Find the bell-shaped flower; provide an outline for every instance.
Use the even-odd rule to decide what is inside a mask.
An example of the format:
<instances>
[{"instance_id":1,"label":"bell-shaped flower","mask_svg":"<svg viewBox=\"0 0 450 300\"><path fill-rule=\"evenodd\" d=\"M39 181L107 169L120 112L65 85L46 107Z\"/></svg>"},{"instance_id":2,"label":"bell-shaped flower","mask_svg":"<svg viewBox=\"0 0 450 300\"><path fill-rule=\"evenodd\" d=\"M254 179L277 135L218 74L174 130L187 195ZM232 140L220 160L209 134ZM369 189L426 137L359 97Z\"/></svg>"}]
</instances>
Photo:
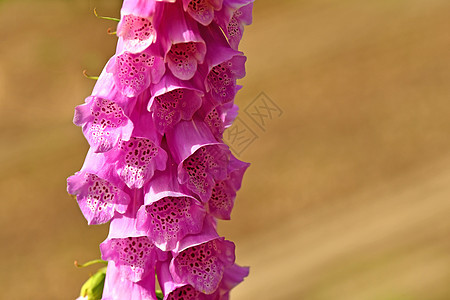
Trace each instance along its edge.
<instances>
[{"instance_id":1,"label":"bell-shaped flower","mask_svg":"<svg viewBox=\"0 0 450 300\"><path fill-rule=\"evenodd\" d=\"M104 154L96 154L91 147L87 155L83 166L80 171L67 179L67 187L68 193L77 196L77 201L81 210L89 225L106 223L113 218L115 212L124 214L130 201L129 195L122 190L126 187L107 163Z\"/></svg>"},{"instance_id":2,"label":"bell-shaped flower","mask_svg":"<svg viewBox=\"0 0 450 300\"><path fill-rule=\"evenodd\" d=\"M204 26L208 26L214 18L214 12L222 9L222 4L223 0L183 0L183 7L185 11L189 13L192 18Z\"/></svg>"},{"instance_id":3,"label":"bell-shaped flower","mask_svg":"<svg viewBox=\"0 0 450 300\"><path fill-rule=\"evenodd\" d=\"M137 229L144 232L157 247L164 251L170 251L174 249L177 243L187 235L201 232L206 212L204 206L199 200L195 199L187 189L179 184L177 180L177 166L170 157L165 171L157 172L150 182L144 187L145 193L144 205L139 210L137 214Z\"/></svg>"},{"instance_id":4,"label":"bell-shaped flower","mask_svg":"<svg viewBox=\"0 0 450 300\"><path fill-rule=\"evenodd\" d=\"M230 291L240 283L249 275L249 267L242 267L236 264L231 265L225 268L224 273L222 280L219 285L219 287L213 295L216 298L207 299L210 300L216 299L219 300L228 300L229 298Z\"/></svg>"},{"instance_id":5,"label":"bell-shaped flower","mask_svg":"<svg viewBox=\"0 0 450 300\"><path fill-rule=\"evenodd\" d=\"M176 22L161 22L159 28L157 28L159 36L158 42L164 54L164 59L173 75L182 80L188 80L193 77L197 70L197 65L202 64L204 60L206 52L206 46L204 41L200 35L197 23L185 13L180 3L166 3L164 7L164 13L163 18L166 20L176 20Z\"/></svg>"},{"instance_id":6,"label":"bell-shaped flower","mask_svg":"<svg viewBox=\"0 0 450 300\"><path fill-rule=\"evenodd\" d=\"M188 299L205 300L228 300L230 291L247 277L249 273L249 268L239 266L236 264L231 265L224 268L223 276L215 292L211 294L205 294L200 291L195 289L191 284L176 283L169 269L169 262L165 261L157 264L156 269L158 281L164 296L163 300L184 300Z\"/></svg>"},{"instance_id":7,"label":"bell-shaped flower","mask_svg":"<svg viewBox=\"0 0 450 300\"><path fill-rule=\"evenodd\" d=\"M223 7L220 11L215 14L215 20L221 28L225 34L229 43L232 48L237 50L243 35L245 25L250 25L252 22L252 14L253 4L254 0L223 0Z\"/></svg>"},{"instance_id":8,"label":"bell-shaped flower","mask_svg":"<svg viewBox=\"0 0 450 300\"><path fill-rule=\"evenodd\" d=\"M103 70L94 89L93 96L86 98L86 103L76 107L73 121L75 125L82 127L83 133L89 144L95 152L105 152L116 146L119 140L129 140L134 126L127 116L127 112L124 111L124 107L128 110L133 107L128 103L133 101L126 101L115 87L112 76L104 70Z\"/></svg>"},{"instance_id":9,"label":"bell-shaped flower","mask_svg":"<svg viewBox=\"0 0 450 300\"><path fill-rule=\"evenodd\" d=\"M156 170L164 170L166 165L167 158L167 154L160 146L162 136L157 133L153 123L151 113L147 111L145 99L148 99L148 90L146 90L139 98L135 108L130 117L135 126L132 136L129 140L120 142L115 148L106 153L108 162L115 165L116 170L121 179L125 182L128 187L133 188L142 188L146 182L150 180Z\"/></svg>"},{"instance_id":10,"label":"bell-shaped flower","mask_svg":"<svg viewBox=\"0 0 450 300\"><path fill-rule=\"evenodd\" d=\"M228 168L228 174L226 179L221 181L216 182L215 186L214 186L212 191L212 195L208 202L209 213L213 216L220 219L229 220L231 216L231 212L234 205L234 201L236 197L236 192L240 189L243 176L246 170L250 164L241 161L236 158L232 154Z\"/></svg>"},{"instance_id":11,"label":"bell-shaped flower","mask_svg":"<svg viewBox=\"0 0 450 300\"><path fill-rule=\"evenodd\" d=\"M103 260L113 261L120 272L122 277L134 282L138 282L142 280L147 276L154 277L155 267L157 261L167 259L167 254L158 249L144 233L136 230L136 214L138 209L143 203L143 190L134 190L130 192L133 196L132 203L125 214L114 217L110 224L110 229L108 237L105 241L100 244L100 248Z\"/></svg>"},{"instance_id":12,"label":"bell-shaped flower","mask_svg":"<svg viewBox=\"0 0 450 300\"><path fill-rule=\"evenodd\" d=\"M157 129L160 134L163 134L173 127L181 120L190 120L195 112L199 109L202 104L202 97L204 94L202 90L189 81L183 81L175 77L171 73L167 72L158 84L151 86L151 95L152 95L148 104L148 110L153 113L153 118Z\"/></svg>"},{"instance_id":13,"label":"bell-shaped flower","mask_svg":"<svg viewBox=\"0 0 450 300\"><path fill-rule=\"evenodd\" d=\"M119 267L117 267L115 261L109 261L106 275L103 293L102 300L122 300L126 299L141 300L157 300L155 292L155 276L147 276L139 282L133 282L122 276L122 273Z\"/></svg>"},{"instance_id":14,"label":"bell-shaped flower","mask_svg":"<svg viewBox=\"0 0 450 300\"><path fill-rule=\"evenodd\" d=\"M179 243L176 249L172 251L173 257L170 263L170 272L173 278L176 283L188 284L192 286L197 290L205 294L211 294L216 291L223 277L225 268L234 264L235 258L235 244L220 237L219 237L210 219L206 217L202 232L200 234L187 236Z\"/></svg>"},{"instance_id":15,"label":"bell-shaped flower","mask_svg":"<svg viewBox=\"0 0 450 300\"><path fill-rule=\"evenodd\" d=\"M233 100L238 90L238 87L236 83L237 79L243 78L245 75L245 66L246 58L243 53L233 49L229 45L219 27L214 24L202 29L202 36L204 39L208 48L207 54L205 58L205 66L200 70L204 75L206 77L205 82L206 91L211 93L212 99L218 104L223 104Z\"/></svg>"},{"instance_id":16,"label":"bell-shaped flower","mask_svg":"<svg viewBox=\"0 0 450 300\"><path fill-rule=\"evenodd\" d=\"M218 105L212 100L210 95L208 94L204 97L202 106L197 112L198 116L209 128L217 140L222 140L224 130L230 126L236 117L238 113L238 106L232 102L228 102L224 104Z\"/></svg>"},{"instance_id":17,"label":"bell-shaped flower","mask_svg":"<svg viewBox=\"0 0 450 300\"><path fill-rule=\"evenodd\" d=\"M123 41L123 48L118 51L118 53L125 51L136 53L143 51L156 41L157 35L155 28L155 24L159 23L161 20L163 8L163 2L172 3L176 2L176 0L124 0L122 5L120 22L117 27L117 34L119 38L119 42Z\"/></svg>"},{"instance_id":18,"label":"bell-shaped flower","mask_svg":"<svg viewBox=\"0 0 450 300\"><path fill-rule=\"evenodd\" d=\"M201 121L194 118L190 121L181 121L171 131L166 134L168 147L175 161L178 165L178 179L181 184L185 184L188 188L199 196L201 200L205 202L210 198L215 182L225 179L227 174L227 168L231 153L227 145L217 141L207 126Z\"/></svg>"},{"instance_id":19,"label":"bell-shaped flower","mask_svg":"<svg viewBox=\"0 0 450 300\"><path fill-rule=\"evenodd\" d=\"M165 71L165 65L162 58L159 53L156 46L151 46L141 52L136 53L126 52L118 53L109 60L106 67L106 71L113 74L115 84L124 96L131 97L135 97L139 95L153 83L159 82Z\"/></svg>"}]
</instances>

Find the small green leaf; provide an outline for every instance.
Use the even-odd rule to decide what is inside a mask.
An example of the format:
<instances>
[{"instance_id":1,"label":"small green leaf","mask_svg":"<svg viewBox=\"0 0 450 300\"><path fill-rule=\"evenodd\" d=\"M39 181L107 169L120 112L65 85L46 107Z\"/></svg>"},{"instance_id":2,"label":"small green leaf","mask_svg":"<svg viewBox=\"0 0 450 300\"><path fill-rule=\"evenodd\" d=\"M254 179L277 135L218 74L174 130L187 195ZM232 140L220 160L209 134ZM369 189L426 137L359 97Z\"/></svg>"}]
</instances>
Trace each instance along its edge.
<instances>
[{"instance_id":1,"label":"small green leaf","mask_svg":"<svg viewBox=\"0 0 450 300\"><path fill-rule=\"evenodd\" d=\"M87 300L100 300L102 297L105 279L107 267L104 267L100 269L87 280L83 285L81 289L80 296L83 297L87 297Z\"/></svg>"}]
</instances>

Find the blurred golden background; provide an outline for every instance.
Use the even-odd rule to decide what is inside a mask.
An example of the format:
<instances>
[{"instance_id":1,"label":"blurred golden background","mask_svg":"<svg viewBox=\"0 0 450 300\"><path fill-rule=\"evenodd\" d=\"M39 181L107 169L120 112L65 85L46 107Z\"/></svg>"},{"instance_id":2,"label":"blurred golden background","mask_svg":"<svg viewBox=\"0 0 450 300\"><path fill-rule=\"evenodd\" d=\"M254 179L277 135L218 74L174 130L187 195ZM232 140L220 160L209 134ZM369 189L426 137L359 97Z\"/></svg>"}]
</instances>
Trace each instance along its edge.
<instances>
[{"instance_id":1,"label":"blurred golden background","mask_svg":"<svg viewBox=\"0 0 450 300\"><path fill-rule=\"evenodd\" d=\"M237 244L237 262L251 267L251 274L232 294L232 299L383 300L450 300L450 51L450 1L446 0L256 0L253 25L246 29L241 48L248 57L246 78L239 82L244 85L235 102L241 107L240 120L258 136L238 158L253 163L246 175L230 222L221 222L218 231ZM99 257L98 244L107 236L108 226L88 227L74 200L66 192L66 178L80 169L88 145L80 129L71 123L74 109L91 92L94 82L83 77L81 71L86 68L91 75L98 74L115 49L116 38L105 33L115 23L96 19L91 12L95 6L101 15L119 16L120 0L1 0L0 5L0 165L0 186L2 198L0 213L0 299L75 299L83 282L95 268L79 270L72 265L74 260L85 261ZM262 91L284 112L267 119L263 131L244 111Z\"/></svg>"}]
</instances>

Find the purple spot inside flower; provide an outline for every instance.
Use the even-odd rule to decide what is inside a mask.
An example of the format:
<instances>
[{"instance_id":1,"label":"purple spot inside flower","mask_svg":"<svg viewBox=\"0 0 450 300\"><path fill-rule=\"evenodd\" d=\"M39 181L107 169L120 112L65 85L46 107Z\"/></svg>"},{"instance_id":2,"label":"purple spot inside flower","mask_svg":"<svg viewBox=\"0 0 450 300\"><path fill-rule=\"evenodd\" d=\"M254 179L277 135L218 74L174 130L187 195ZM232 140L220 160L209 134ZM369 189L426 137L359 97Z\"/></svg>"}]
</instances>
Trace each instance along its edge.
<instances>
[{"instance_id":1,"label":"purple spot inside flower","mask_svg":"<svg viewBox=\"0 0 450 300\"><path fill-rule=\"evenodd\" d=\"M150 70L154 65L156 60L155 56L150 55L146 53L134 54L126 52L116 57L116 64L114 78L117 85L123 94L129 97L133 97L139 95L142 91L148 87L151 81Z\"/></svg>"},{"instance_id":2,"label":"purple spot inside flower","mask_svg":"<svg viewBox=\"0 0 450 300\"><path fill-rule=\"evenodd\" d=\"M198 22L205 26L206 26L211 23L214 17L214 7L206 0L191 0L188 5L187 11L191 16L194 19Z\"/></svg>"},{"instance_id":3,"label":"purple spot inside flower","mask_svg":"<svg viewBox=\"0 0 450 300\"><path fill-rule=\"evenodd\" d=\"M214 185L214 181L226 178L226 170L228 161L226 154L218 145L208 145L200 148L183 162L183 168L187 174L187 178L182 178L182 183L187 182L187 187L191 190L199 195L202 200L206 201L211 194L212 189Z\"/></svg>"},{"instance_id":4,"label":"purple spot inside flower","mask_svg":"<svg viewBox=\"0 0 450 300\"><path fill-rule=\"evenodd\" d=\"M235 193L234 190L227 186L226 181L221 181L216 184L212 190L212 195L208 203L210 213L214 216L220 219L224 219L226 220L230 219L231 212L234 204Z\"/></svg>"},{"instance_id":5,"label":"purple spot inside flower","mask_svg":"<svg viewBox=\"0 0 450 300\"><path fill-rule=\"evenodd\" d=\"M197 66L199 58L198 50L195 42L189 42L183 43L173 44L170 50L167 55L168 67L176 77L182 80L188 80L192 78L197 70Z\"/></svg>"},{"instance_id":6,"label":"purple spot inside flower","mask_svg":"<svg viewBox=\"0 0 450 300\"><path fill-rule=\"evenodd\" d=\"M122 108L112 101L105 99L95 97L91 106L91 113L93 117L92 122L85 133L86 133L87 138L91 145L97 146L97 150L100 152L108 151L110 149L116 144L119 137L117 133L117 129L122 126L126 125L129 119L125 116Z\"/></svg>"},{"instance_id":7,"label":"purple spot inside flower","mask_svg":"<svg viewBox=\"0 0 450 300\"><path fill-rule=\"evenodd\" d=\"M167 297L167 300L205 300L206 298L204 294L196 290L190 285L187 285L180 287L171 292Z\"/></svg>"},{"instance_id":8,"label":"purple spot inside flower","mask_svg":"<svg viewBox=\"0 0 450 300\"><path fill-rule=\"evenodd\" d=\"M124 41L125 50L135 53L140 52L146 49L156 38L156 33L152 23L150 19L132 15L125 15L122 19L118 26L117 32L118 36L122 37Z\"/></svg>"},{"instance_id":9,"label":"purple spot inside flower","mask_svg":"<svg viewBox=\"0 0 450 300\"><path fill-rule=\"evenodd\" d=\"M145 207L144 213L138 212L138 217L143 223L138 228L143 230L147 230L147 234L152 241L154 241L159 248L165 251L169 251L174 249L177 242L188 234L195 234L201 231L205 214L204 210L194 198L188 197L165 197Z\"/></svg>"},{"instance_id":10,"label":"purple spot inside flower","mask_svg":"<svg viewBox=\"0 0 450 300\"><path fill-rule=\"evenodd\" d=\"M212 241L196 246L187 249L183 251L175 258L174 263L175 269L178 275L185 281L192 285L194 288L207 294L213 293L217 288L223 275L225 264L218 258L218 253L220 250L218 240L212 240Z\"/></svg>"},{"instance_id":11,"label":"purple spot inside flower","mask_svg":"<svg viewBox=\"0 0 450 300\"><path fill-rule=\"evenodd\" d=\"M162 149L156 146L155 143L150 140L145 138L131 137L129 141L122 141L122 142L119 148L121 152L118 167L120 176L130 188L140 188L153 176L155 169L161 170L164 169L167 156ZM157 160L163 160L162 164Z\"/></svg>"},{"instance_id":12,"label":"purple spot inside flower","mask_svg":"<svg viewBox=\"0 0 450 300\"><path fill-rule=\"evenodd\" d=\"M117 238L110 239L101 244L102 259L113 260L120 271L125 277L134 282L140 281L141 279L145 277L146 273L152 271L152 266L156 263L157 255L155 247L148 238L144 236L139 237Z\"/></svg>"}]
</instances>

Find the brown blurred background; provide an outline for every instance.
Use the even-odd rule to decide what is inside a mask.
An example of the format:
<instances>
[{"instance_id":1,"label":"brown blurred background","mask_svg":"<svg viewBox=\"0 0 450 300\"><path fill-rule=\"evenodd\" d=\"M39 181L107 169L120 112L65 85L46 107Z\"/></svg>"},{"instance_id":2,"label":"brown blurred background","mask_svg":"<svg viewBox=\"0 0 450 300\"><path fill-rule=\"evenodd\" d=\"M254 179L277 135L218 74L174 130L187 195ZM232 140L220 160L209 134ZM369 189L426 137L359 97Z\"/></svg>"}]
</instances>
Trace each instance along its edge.
<instances>
[{"instance_id":1,"label":"brown blurred background","mask_svg":"<svg viewBox=\"0 0 450 300\"><path fill-rule=\"evenodd\" d=\"M450 0L316 0L280 1L256 0L253 25L247 28L241 47L248 57L246 78L236 100L241 107L240 118L258 137L239 157L253 164L246 175L230 222L220 222L220 233L237 243L237 262L251 266L251 276L231 294L233 299L274 299L440 300L450 299L450 83ZM87 146L80 129L71 123L74 108L91 92L94 82L82 77L83 68L93 75L98 74L115 49L116 38L105 33L115 23L96 19L91 12L95 6L102 15L118 16L121 1L103 0L2 0L0 4L0 187L2 198L0 213L0 299L75 299L82 283L95 268L75 269L73 260L84 261L99 257L98 245L107 235L107 226L88 227L74 200L66 194L66 178L81 167ZM284 111L281 116L268 119L263 131L243 111L262 91Z\"/></svg>"}]
</instances>

